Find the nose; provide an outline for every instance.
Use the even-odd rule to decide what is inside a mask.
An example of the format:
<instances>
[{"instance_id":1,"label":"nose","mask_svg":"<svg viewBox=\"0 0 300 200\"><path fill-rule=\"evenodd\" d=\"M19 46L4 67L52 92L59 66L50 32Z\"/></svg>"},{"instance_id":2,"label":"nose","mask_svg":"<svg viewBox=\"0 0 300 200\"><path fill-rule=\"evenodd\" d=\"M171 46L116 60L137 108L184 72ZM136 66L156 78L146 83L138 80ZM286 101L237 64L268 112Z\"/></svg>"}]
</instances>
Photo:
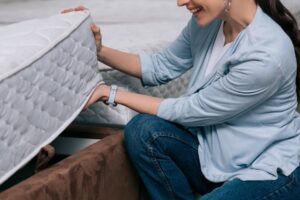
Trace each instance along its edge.
<instances>
[{"instance_id":1,"label":"nose","mask_svg":"<svg viewBox=\"0 0 300 200\"><path fill-rule=\"evenodd\" d=\"M180 7L184 6L188 4L190 0L177 0L177 5Z\"/></svg>"}]
</instances>

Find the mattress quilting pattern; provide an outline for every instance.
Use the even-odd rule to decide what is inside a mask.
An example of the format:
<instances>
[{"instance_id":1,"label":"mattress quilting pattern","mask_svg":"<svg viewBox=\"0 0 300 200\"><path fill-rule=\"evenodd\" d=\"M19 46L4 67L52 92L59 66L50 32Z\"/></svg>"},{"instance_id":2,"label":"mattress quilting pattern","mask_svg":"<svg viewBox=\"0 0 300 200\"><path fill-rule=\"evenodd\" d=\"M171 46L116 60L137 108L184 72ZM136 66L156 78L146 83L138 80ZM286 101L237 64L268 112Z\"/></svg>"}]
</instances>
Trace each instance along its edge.
<instances>
[{"instance_id":1,"label":"mattress quilting pattern","mask_svg":"<svg viewBox=\"0 0 300 200\"><path fill-rule=\"evenodd\" d=\"M127 75L121 72L114 70L102 70L101 73L105 82L109 85L114 84L118 85L122 89L128 91L135 92L151 96L162 97L166 98L171 97L177 97L181 96L184 92L189 82L189 78L191 75L191 71L189 71L180 77L164 85L156 87L143 87L140 80L136 78ZM97 102L85 111L84 111L75 119L76 123L83 124L111 125L125 126L137 113L137 112L122 105L118 105L115 107L107 106L101 102Z\"/></svg>"},{"instance_id":2,"label":"mattress quilting pattern","mask_svg":"<svg viewBox=\"0 0 300 200\"><path fill-rule=\"evenodd\" d=\"M58 15L50 18L31 21L1 28L0 35L10 36L6 43L7 53L1 43L0 48L1 68L0 95L0 184L2 183L37 154L41 148L56 138L76 117L82 109L97 84L102 81L102 77L98 70L95 42L90 27L92 21L87 12L81 12L64 15ZM24 27L28 28L22 32Z\"/></svg>"},{"instance_id":3,"label":"mattress quilting pattern","mask_svg":"<svg viewBox=\"0 0 300 200\"><path fill-rule=\"evenodd\" d=\"M106 84L110 85L115 84L124 90L152 96L168 98L169 97L177 97L181 96L184 92L189 82L191 74L191 70L176 79L171 81L167 84L155 87L143 87L139 79L128 75L121 72L113 69L101 63L100 62L98 68L101 73ZM80 115L75 119L75 123L80 124L88 124L104 126L115 126L115 125L123 127L138 113L131 109L119 104L115 107L107 106L101 102L97 102L86 110L80 113ZM155 43L151 44L145 40L145 44L135 45L134 44L128 47L120 47L124 51L134 53L141 53L141 52L149 54L158 52L162 50L168 46L171 41L161 40L157 38Z\"/></svg>"}]
</instances>

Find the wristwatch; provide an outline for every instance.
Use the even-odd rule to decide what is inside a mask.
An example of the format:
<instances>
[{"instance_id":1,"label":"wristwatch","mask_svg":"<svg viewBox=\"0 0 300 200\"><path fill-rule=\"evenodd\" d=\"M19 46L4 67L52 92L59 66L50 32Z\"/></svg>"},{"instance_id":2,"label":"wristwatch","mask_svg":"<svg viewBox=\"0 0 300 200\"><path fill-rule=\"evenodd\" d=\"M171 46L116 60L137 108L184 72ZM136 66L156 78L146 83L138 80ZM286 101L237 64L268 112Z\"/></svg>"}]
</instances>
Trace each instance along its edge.
<instances>
[{"instance_id":1,"label":"wristwatch","mask_svg":"<svg viewBox=\"0 0 300 200\"><path fill-rule=\"evenodd\" d=\"M109 93L109 98L106 102L106 104L113 106L117 106L117 103L115 103L115 99L118 87L117 85L111 85L110 94Z\"/></svg>"}]
</instances>

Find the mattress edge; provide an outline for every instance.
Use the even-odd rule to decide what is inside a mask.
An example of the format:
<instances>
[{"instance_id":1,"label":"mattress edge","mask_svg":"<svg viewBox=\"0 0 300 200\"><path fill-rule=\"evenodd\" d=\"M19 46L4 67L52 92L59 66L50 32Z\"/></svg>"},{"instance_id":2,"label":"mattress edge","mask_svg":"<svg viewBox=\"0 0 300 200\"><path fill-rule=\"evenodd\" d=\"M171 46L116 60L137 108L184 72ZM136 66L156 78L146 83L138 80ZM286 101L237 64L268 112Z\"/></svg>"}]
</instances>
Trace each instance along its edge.
<instances>
[{"instance_id":1,"label":"mattress edge","mask_svg":"<svg viewBox=\"0 0 300 200\"><path fill-rule=\"evenodd\" d=\"M39 51L35 54L29 59L22 63L17 67L13 68L15 69L10 70L6 73L0 74L0 81L4 79L9 77L19 71L26 68L26 67L30 65L36 61L40 58L45 54L50 51L59 43L73 33L75 30L77 28L83 23L87 20L88 20L90 16L91 16L89 11L77 11L75 12L85 13L85 14L82 19L78 20L78 22L69 27L67 30L62 33L60 37L57 38L51 42L46 47ZM62 15L64 14L59 14Z\"/></svg>"}]
</instances>

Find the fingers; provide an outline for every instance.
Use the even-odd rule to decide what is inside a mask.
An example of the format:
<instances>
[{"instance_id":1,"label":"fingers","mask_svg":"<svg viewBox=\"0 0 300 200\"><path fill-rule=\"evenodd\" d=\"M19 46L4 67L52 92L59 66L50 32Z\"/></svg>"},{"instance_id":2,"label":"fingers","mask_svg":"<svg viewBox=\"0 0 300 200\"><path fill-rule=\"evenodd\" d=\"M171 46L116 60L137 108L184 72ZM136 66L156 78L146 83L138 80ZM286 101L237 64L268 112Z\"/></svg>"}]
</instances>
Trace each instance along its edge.
<instances>
[{"instance_id":1,"label":"fingers","mask_svg":"<svg viewBox=\"0 0 300 200\"><path fill-rule=\"evenodd\" d=\"M64 10L61 12L62 14L76 11L82 11L87 10L89 9L85 7L81 5L82 6L79 6L77 7Z\"/></svg>"},{"instance_id":2,"label":"fingers","mask_svg":"<svg viewBox=\"0 0 300 200\"><path fill-rule=\"evenodd\" d=\"M66 13L73 12L74 10L72 7L71 9L67 9L62 11L61 13L63 14Z\"/></svg>"},{"instance_id":3,"label":"fingers","mask_svg":"<svg viewBox=\"0 0 300 200\"><path fill-rule=\"evenodd\" d=\"M96 40L101 40L101 36L100 29L96 24L92 24L91 28L93 33Z\"/></svg>"},{"instance_id":4,"label":"fingers","mask_svg":"<svg viewBox=\"0 0 300 200\"><path fill-rule=\"evenodd\" d=\"M82 110L82 111L86 111L88 109L89 105L87 103Z\"/></svg>"},{"instance_id":5,"label":"fingers","mask_svg":"<svg viewBox=\"0 0 300 200\"><path fill-rule=\"evenodd\" d=\"M75 11L79 11L88 10L87 8L82 5L81 5L77 7L76 6Z\"/></svg>"},{"instance_id":6,"label":"fingers","mask_svg":"<svg viewBox=\"0 0 300 200\"><path fill-rule=\"evenodd\" d=\"M100 51L102 47L102 38L99 26L95 25L97 24L92 24L91 29L94 35L95 40L97 49L97 52L101 52Z\"/></svg>"},{"instance_id":7,"label":"fingers","mask_svg":"<svg viewBox=\"0 0 300 200\"><path fill-rule=\"evenodd\" d=\"M88 101L85 105L83 109L83 110L87 110L88 108L89 107L97 101L97 97L96 99L95 94L92 94L92 95Z\"/></svg>"},{"instance_id":8,"label":"fingers","mask_svg":"<svg viewBox=\"0 0 300 200\"><path fill-rule=\"evenodd\" d=\"M93 32L100 32L100 27L95 24L92 24L91 27Z\"/></svg>"}]
</instances>

